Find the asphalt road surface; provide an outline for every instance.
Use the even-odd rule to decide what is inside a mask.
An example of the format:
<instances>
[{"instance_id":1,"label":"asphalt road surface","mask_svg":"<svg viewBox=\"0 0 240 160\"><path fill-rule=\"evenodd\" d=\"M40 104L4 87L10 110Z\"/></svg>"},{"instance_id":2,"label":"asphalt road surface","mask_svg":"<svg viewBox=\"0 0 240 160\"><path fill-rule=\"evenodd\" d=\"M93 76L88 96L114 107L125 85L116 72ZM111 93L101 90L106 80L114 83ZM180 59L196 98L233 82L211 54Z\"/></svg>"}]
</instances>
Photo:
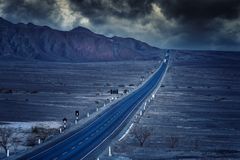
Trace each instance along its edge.
<instances>
[{"instance_id":1,"label":"asphalt road surface","mask_svg":"<svg viewBox=\"0 0 240 160\"><path fill-rule=\"evenodd\" d=\"M142 86L110 107L99 116L97 117L83 128L76 130L60 137L54 141L45 145L40 148L34 150L23 155L16 159L23 160L68 160L91 159L95 159L100 152L104 149L114 136L116 136L127 123L128 121L142 103L150 96L161 80L167 68L169 57L167 54L164 60L161 65L151 78Z\"/></svg>"}]
</instances>

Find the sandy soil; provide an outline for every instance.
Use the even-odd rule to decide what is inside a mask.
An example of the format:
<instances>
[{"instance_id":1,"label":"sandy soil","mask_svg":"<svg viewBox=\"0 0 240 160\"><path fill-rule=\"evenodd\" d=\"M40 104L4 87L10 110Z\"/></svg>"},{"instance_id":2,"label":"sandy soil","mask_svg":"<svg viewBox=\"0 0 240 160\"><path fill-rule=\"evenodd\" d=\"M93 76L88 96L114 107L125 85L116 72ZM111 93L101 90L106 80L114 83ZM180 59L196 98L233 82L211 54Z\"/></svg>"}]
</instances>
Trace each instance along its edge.
<instances>
[{"instance_id":1,"label":"sandy soil","mask_svg":"<svg viewBox=\"0 0 240 160\"><path fill-rule=\"evenodd\" d=\"M134 126L126 137L120 142L116 140L113 144L113 157L106 157L106 153L101 157L104 159L137 159L141 160L154 159L240 159L240 153L240 82L240 55L228 54L221 53L217 54L201 53L193 53L188 52L184 53L171 53L171 57L170 66L161 86L156 95L156 98L149 104L147 109L137 125L144 126L150 130L151 134L141 148L133 132Z\"/></svg>"}]
</instances>

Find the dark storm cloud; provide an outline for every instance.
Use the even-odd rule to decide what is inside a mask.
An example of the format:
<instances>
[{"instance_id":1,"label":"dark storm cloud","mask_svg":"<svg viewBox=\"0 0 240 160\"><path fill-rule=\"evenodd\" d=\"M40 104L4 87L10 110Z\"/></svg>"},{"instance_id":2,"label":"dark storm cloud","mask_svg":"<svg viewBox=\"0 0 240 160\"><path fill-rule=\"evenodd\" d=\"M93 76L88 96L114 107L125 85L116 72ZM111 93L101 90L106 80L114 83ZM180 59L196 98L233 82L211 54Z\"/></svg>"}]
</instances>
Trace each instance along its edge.
<instances>
[{"instance_id":1,"label":"dark storm cloud","mask_svg":"<svg viewBox=\"0 0 240 160\"><path fill-rule=\"evenodd\" d=\"M233 49L239 50L240 48L238 47L240 42L238 37L240 36L239 24L240 4L240 0L203 0L199 1L187 0L159 0L158 3L161 7L163 13L167 19L172 19L176 22L177 26L177 33L182 40L178 41L179 45L187 48L191 45L198 48L222 49L224 50Z\"/></svg>"},{"instance_id":2,"label":"dark storm cloud","mask_svg":"<svg viewBox=\"0 0 240 160\"><path fill-rule=\"evenodd\" d=\"M105 21L106 16L114 16L118 18L120 18L135 19L147 15L145 14L150 14L150 13L152 9L151 2L152 4L153 0L147 0L143 1L135 0L69 0L71 1L71 5L74 10L79 11L85 16L86 16L92 19L94 23L104 23Z\"/></svg>"},{"instance_id":3,"label":"dark storm cloud","mask_svg":"<svg viewBox=\"0 0 240 160\"><path fill-rule=\"evenodd\" d=\"M165 16L168 18L176 20L180 24L189 25L191 28L188 29L196 31L201 30L210 30L214 29L215 30L219 24L216 20L221 19L234 20L239 18L240 5L240 1L238 0L203 0L199 1L187 0L160 0L159 3Z\"/></svg>"},{"instance_id":4,"label":"dark storm cloud","mask_svg":"<svg viewBox=\"0 0 240 160\"><path fill-rule=\"evenodd\" d=\"M159 2L162 7L164 12L168 17L176 19L177 18L182 20L186 22L193 21L208 21L214 18L220 18L233 19L238 18L239 14L239 10L240 2L239 0L204 0L200 1L186 0L180 0L182 1L176 0L160 0Z\"/></svg>"},{"instance_id":5,"label":"dark storm cloud","mask_svg":"<svg viewBox=\"0 0 240 160\"><path fill-rule=\"evenodd\" d=\"M2 5L2 12L5 18L14 22L37 22L42 23L40 22L49 21L49 23L51 19L51 15L52 15L54 11L55 1L53 0L45 0L41 1L33 0L0 0L0 2Z\"/></svg>"},{"instance_id":6,"label":"dark storm cloud","mask_svg":"<svg viewBox=\"0 0 240 160\"><path fill-rule=\"evenodd\" d=\"M146 14L150 13L151 9L151 4L152 0L141 1L143 2L139 4L139 0L79 0L70 0L75 6L77 9L79 6L79 10L83 13L88 16L95 16L100 13L101 14L108 15L112 15L120 17L135 18L140 16ZM90 10L88 9L91 8Z\"/></svg>"},{"instance_id":7,"label":"dark storm cloud","mask_svg":"<svg viewBox=\"0 0 240 160\"><path fill-rule=\"evenodd\" d=\"M43 19L47 17L48 17L49 14L51 14L51 10L53 5L54 5L54 1L53 0L35 1L28 1L30 2L23 0L11 0L9 1L5 1L5 6L3 10L3 12L9 13L13 13L13 16L16 12L20 17L27 17L30 15L33 17L40 18L38 19ZM8 15L11 16L11 14Z\"/></svg>"},{"instance_id":8,"label":"dark storm cloud","mask_svg":"<svg viewBox=\"0 0 240 160\"><path fill-rule=\"evenodd\" d=\"M150 0L0 0L0 16L5 18L14 22L31 22L42 25L48 25L57 29L68 30L81 25L89 28L96 32L111 36L116 35L133 37L149 43L156 46L166 48L208 49L235 50L240 50L240 19L239 15L240 9L240 0Z\"/></svg>"}]
</instances>

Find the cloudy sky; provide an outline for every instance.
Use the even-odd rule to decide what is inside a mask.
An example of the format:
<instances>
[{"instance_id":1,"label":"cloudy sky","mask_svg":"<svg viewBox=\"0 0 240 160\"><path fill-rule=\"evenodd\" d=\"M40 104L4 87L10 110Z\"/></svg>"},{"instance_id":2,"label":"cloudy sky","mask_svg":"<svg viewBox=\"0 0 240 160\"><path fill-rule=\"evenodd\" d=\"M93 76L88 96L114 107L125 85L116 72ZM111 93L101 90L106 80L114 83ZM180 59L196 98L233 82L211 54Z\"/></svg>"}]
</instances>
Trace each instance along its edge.
<instances>
[{"instance_id":1,"label":"cloudy sky","mask_svg":"<svg viewBox=\"0 0 240 160\"><path fill-rule=\"evenodd\" d=\"M0 0L0 16L14 23L22 22L26 23L30 22L39 25L46 25L59 30L70 30L78 26L83 26L88 28L97 33L103 34L107 36L113 36L132 37L147 42L152 45L162 48L191 49L227 50L240 50L240 0Z\"/></svg>"}]
</instances>

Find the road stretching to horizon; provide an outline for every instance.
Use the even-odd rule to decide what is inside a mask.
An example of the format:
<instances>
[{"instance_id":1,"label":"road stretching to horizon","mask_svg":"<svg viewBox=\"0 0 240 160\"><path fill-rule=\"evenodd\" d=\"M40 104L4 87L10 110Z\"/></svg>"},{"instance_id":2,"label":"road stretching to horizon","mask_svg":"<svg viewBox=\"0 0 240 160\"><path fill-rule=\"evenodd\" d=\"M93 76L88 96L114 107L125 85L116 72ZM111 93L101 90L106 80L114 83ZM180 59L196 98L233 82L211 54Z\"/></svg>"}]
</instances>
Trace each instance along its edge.
<instances>
[{"instance_id":1,"label":"road stretching to horizon","mask_svg":"<svg viewBox=\"0 0 240 160\"><path fill-rule=\"evenodd\" d=\"M142 86L136 90L115 103L107 109L99 116L98 116L88 124L84 127L73 131L60 137L57 139L39 148L25 154L17 158L19 160L68 160L91 159L95 159L99 153L101 153L110 141L120 132L137 110L140 105L149 97L159 84L167 68L169 57L170 56L166 55L164 60L161 65L151 78L146 82Z\"/></svg>"}]
</instances>

